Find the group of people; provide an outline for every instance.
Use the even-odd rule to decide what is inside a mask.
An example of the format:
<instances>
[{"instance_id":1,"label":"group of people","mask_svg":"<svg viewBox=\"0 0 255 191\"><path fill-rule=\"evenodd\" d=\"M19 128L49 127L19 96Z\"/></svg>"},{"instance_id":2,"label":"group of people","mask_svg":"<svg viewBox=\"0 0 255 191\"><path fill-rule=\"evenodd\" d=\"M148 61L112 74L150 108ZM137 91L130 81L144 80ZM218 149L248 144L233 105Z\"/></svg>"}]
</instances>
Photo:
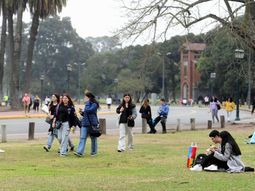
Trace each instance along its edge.
<instances>
[{"instance_id":1,"label":"group of people","mask_svg":"<svg viewBox=\"0 0 255 191\"><path fill-rule=\"evenodd\" d=\"M56 94L53 94L49 106L49 111L48 116L50 119L50 125L47 145L43 147L47 152L51 149L54 138L57 138L59 145L59 152L60 156L66 156L68 151L68 144L71 151L74 151L74 146L70 137L70 131L72 127L80 126L80 141L76 151L74 153L77 157L83 156L85 152L86 141L89 133L88 129L90 125L98 125L97 111L99 107L99 104L92 93L86 92L84 97L85 105L83 111L81 108L79 111L80 115L82 115L81 126L80 125L79 119L76 113L75 109L74 104L70 96L66 94L60 96ZM97 153L97 137L91 137L91 156L95 156Z\"/></svg>"},{"instance_id":2,"label":"group of people","mask_svg":"<svg viewBox=\"0 0 255 191\"><path fill-rule=\"evenodd\" d=\"M35 112L39 112L39 109L41 101L40 97L38 95L34 96L31 96L27 93L25 93L22 99L22 101L24 109L25 114L29 113L32 105L33 105L33 109Z\"/></svg>"},{"instance_id":3,"label":"group of people","mask_svg":"<svg viewBox=\"0 0 255 191\"><path fill-rule=\"evenodd\" d=\"M190 170L193 171L200 171L204 170L209 171L224 171L231 172L231 173L235 172L254 171L254 169L249 167L245 167L245 166L241 159L241 151L238 145L235 140L232 136L228 131L224 131L220 132L216 130L212 130L209 134L209 136L214 144L219 144L218 148L217 146L212 146L206 150L202 160L200 160L199 164L194 165Z\"/></svg>"}]
</instances>

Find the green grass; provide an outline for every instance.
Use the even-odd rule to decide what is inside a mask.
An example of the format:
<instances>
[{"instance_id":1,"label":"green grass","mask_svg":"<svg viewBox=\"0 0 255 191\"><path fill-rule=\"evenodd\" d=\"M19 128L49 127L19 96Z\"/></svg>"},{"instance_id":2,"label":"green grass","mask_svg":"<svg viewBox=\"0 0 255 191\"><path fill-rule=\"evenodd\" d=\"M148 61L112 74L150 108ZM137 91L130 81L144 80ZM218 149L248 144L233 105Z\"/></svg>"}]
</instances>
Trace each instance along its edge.
<instances>
[{"instance_id":1,"label":"green grass","mask_svg":"<svg viewBox=\"0 0 255 191\"><path fill-rule=\"evenodd\" d=\"M188 147L191 142L197 142L198 146L198 152L203 152L211 143L208 137L208 131L194 131L171 134L142 135L137 133L134 137L135 150L122 153L116 152L118 136L101 136L99 142L99 155L95 157L89 157L90 145L90 138L88 141L86 156L82 158L78 158L71 154L67 157L61 158L57 155L58 145L54 141L54 146L51 152L47 153L41 148L46 140L42 139L34 141L14 141L3 144L0 144L0 148L7 151L0 154L0 190L9 191L56 191L111 190L134 190L138 191L142 190L146 191L165 190L195 190L210 190L214 191L221 190L242 191L254 190L255 184L254 177L254 173L243 173L233 174L218 172L191 172L186 167L187 153ZM244 138L248 136L250 131L246 129L240 129L229 130L236 139L240 146L243 154L242 159L247 166L255 167L255 145L247 145L243 143ZM79 139L75 139L76 146Z\"/></svg>"}]
</instances>

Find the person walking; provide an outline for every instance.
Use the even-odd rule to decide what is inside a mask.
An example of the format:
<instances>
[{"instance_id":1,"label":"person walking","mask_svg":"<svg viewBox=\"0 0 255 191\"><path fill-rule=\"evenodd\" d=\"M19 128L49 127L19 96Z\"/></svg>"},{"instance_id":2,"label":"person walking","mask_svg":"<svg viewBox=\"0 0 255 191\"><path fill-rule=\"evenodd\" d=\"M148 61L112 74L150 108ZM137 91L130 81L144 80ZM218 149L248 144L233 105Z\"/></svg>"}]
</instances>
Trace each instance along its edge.
<instances>
[{"instance_id":1,"label":"person walking","mask_svg":"<svg viewBox=\"0 0 255 191\"><path fill-rule=\"evenodd\" d=\"M58 140L58 130L57 128L53 128L52 125L54 118L56 115L56 110L58 109L60 100L60 96L56 94L53 94L51 100L50 104L49 105L49 111L48 116L51 120L50 123L50 127L48 131L49 132L48 134L48 138L47 145L43 146L44 149L47 153L51 149L53 141L54 141L54 138L57 138ZM59 139L58 142L60 143Z\"/></svg>"},{"instance_id":2,"label":"person walking","mask_svg":"<svg viewBox=\"0 0 255 191\"><path fill-rule=\"evenodd\" d=\"M155 135L156 131L153 125L152 118L151 108L149 104L149 100L150 99L146 98L143 103L143 104L140 109L139 112L140 114L141 112L142 124L142 133L146 133L147 131L147 124L149 125L150 129L151 130L147 133L154 133Z\"/></svg>"},{"instance_id":3,"label":"person walking","mask_svg":"<svg viewBox=\"0 0 255 191\"><path fill-rule=\"evenodd\" d=\"M167 133L166 128L166 124L167 118L169 111L169 107L167 103L166 103L164 98L161 98L160 101L160 107L158 109L158 115L154 120L154 121L153 125L155 129L155 127L160 120L162 127L162 132L163 134Z\"/></svg>"},{"instance_id":4,"label":"person walking","mask_svg":"<svg viewBox=\"0 0 255 191\"><path fill-rule=\"evenodd\" d=\"M78 147L75 153L74 154L79 157L84 156L87 138L89 135L88 129L90 125L96 126L99 124L97 115L97 111L99 108L99 104L95 97L91 92L86 92L84 97L85 105L84 109L81 113L81 114L83 117L82 122L82 126L80 130L80 139ZM91 150L90 155L93 156L97 155L98 150L97 137L91 136L90 135L91 141Z\"/></svg>"},{"instance_id":5,"label":"person walking","mask_svg":"<svg viewBox=\"0 0 255 191\"><path fill-rule=\"evenodd\" d=\"M119 125L119 136L118 147L117 151L120 152L124 152L126 148L125 137L126 133L128 136L128 147L131 151L134 148L133 139L132 127L128 125L128 121L131 120L135 120L135 119L137 116L136 108L135 104L132 103L132 99L130 94L124 94L123 97L122 103L117 107L116 111L119 115L120 114L118 123Z\"/></svg>"},{"instance_id":6,"label":"person walking","mask_svg":"<svg viewBox=\"0 0 255 191\"><path fill-rule=\"evenodd\" d=\"M217 98L213 96L211 99L210 104L210 110L212 114L212 120L214 124L215 121L215 117L218 123L219 121L218 114L218 110L220 106L220 103Z\"/></svg>"},{"instance_id":7,"label":"person walking","mask_svg":"<svg viewBox=\"0 0 255 191\"><path fill-rule=\"evenodd\" d=\"M231 115L233 111L235 108L235 103L234 103L232 98L228 98L224 103L224 107L227 113L227 121L230 122Z\"/></svg>"},{"instance_id":8,"label":"person walking","mask_svg":"<svg viewBox=\"0 0 255 191\"><path fill-rule=\"evenodd\" d=\"M23 104L24 108L24 111L26 115L29 111L29 105L31 101L30 98L27 93L25 93L22 99Z\"/></svg>"},{"instance_id":9,"label":"person walking","mask_svg":"<svg viewBox=\"0 0 255 191\"><path fill-rule=\"evenodd\" d=\"M58 129L58 140L59 138L61 143L60 146L60 156L66 156L67 154L68 149L67 147L69 138L70 128L73 126L75 126L75 110L74 105L70 96L66 94L65 93L62 97L62 102L56 110L56 122L55 120L52 127Z\"/></svg>"},{"instance_id":10,"label":"person walking","mask_svg":"<svg viewBox=\"0 0 255 191\"><path fill-rule=\"evenodd\" d=\"M36 95L34 99L33 108L35 111L35 112L39 112L39 108L41 99L40 99L38 95Z\"/></svg>"},{"instance_id":11,"label":"person walking","mask_svg":"<svg viewBox=\"0 0 255 191\"><path fill-rule=\"evenodd\" d=\"M112 103L112 99L110 96L108 98L107 96L106 103L108 107L108 110L112 109L111 108Z\"/></svg>"}]
</instances>

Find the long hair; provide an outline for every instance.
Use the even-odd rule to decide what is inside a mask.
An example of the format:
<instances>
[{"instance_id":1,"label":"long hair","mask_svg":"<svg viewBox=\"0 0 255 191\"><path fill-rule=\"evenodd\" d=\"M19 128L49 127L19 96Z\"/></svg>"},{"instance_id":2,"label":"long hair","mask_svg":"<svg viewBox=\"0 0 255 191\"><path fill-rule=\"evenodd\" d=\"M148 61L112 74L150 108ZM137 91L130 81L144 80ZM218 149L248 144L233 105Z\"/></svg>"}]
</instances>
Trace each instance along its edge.
<instances>
[{"instance_id":1,"label":"long hair","mask_svg":"<svg viewBox=\"0 0 255 191\"><path fill-rule=\"evenodd\" d=\"M222 154L224 153L225 149L226 142L227 143L229 143L232 147L233 154L237 156L237 155L241 155L241 152L239 147L235 140L228 131L222 131L219 136L222 138L221 147Z\"/></svg>"},{"instance_id":2,"label":"long hair","mask_svg":"<svg viewBox=\"0 0 255 191\"><path fill-rule=\"evenodd\" d=\"M150 99L146 98L143 103L143 107L146 108L149 106L149 100Z\"/></svg>"},{"instance_id":3,"label":"long hair","mask_svg":"<svg viewBox=\"0 0 255 191\"><path fill-rule=\"evenodd\" d=\"M61 102L60 101L60 96L57 94L53 94L57 99L57 103ZM49 105L49 107L52 107L53 106L53 102L52 99Z\"/></svg>"},{"instance_id":4,"label":"long hair","mask_svg":"<svg viewBox=\"0 0 255 191\"><path fill-rule=\"evenodd\" d=\"M132 98L130 94L128 93L127 93L123 95L123 97L121 105L124 107L125 107L126 103L124 99L125 96L129 96L130 98L129 103L128 101L128 106L129 108L132 104Z\"/></svg>"},{"instance_id":5,"label":"long hair","mask_svg":"<svg viewBox=\"0 0 255 191\"><path fill-rule=\"evenodd\" d=\"M90 92L86 92L85 95L85 96L89 98L89 99L92 103L96 103L96 104L99 109L99 103L96 99L94 95Z\"/></svg>"},{"instance_id":6,"label":"long hair","mask_svg":"<svg viewBox=\"0 0 255 191\"><path fill-rule=\"evenodd\" d=\"M64 96L68 98L68 105L70 106L74 106L73 102L71 98L68 94L63 94L62 97L63 99ZM62 103L60 104L63 104L63 100Z\"/></svg>"}]
</instances>

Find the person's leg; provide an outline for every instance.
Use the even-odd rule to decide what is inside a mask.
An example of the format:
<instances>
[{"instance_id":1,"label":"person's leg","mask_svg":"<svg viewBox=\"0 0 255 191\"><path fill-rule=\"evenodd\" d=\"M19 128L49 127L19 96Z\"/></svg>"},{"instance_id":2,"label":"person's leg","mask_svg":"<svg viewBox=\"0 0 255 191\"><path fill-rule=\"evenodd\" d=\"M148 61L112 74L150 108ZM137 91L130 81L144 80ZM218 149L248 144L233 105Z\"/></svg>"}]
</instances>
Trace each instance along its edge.
<instances>
[{"instance_id":1,"label":"person's leg","mask_svg":"<svg viewBox=\"0 0 255 191\"><path fill-rule=\"evenodd\" d=\"M97 137L91 137L91 156L93 156L97 154L98 147L97 142Z\"/></svg>"},{"instance_id":2,"label":"person's leg","mask_svg":"<svg viewBox=\"0 0 255 191\"><path fill-rule=\"evenodd\" d=\"M155 127L154 127L152 118L148 119L147 120L147 124L149 125L150 129L151 130L147 133L156 133Z\"/></svg>"},{"instance_id":3,"label":"person's leg","mask_svg":"<svg viewBox=\"0 0 255 191\"><path fill-rule=\"evenodd\" d=\"M86 143L87 137L87 128L85 127L81 127L80 132L80 139L78 147L76 153L81 154L79 155L84 155Z\"/></svg>"},{"instance_id":4,"label":"person's leg","mask_svg":"<svg viewBox=\"0 0 255 191\"><path fill-rule=\"evenodd\" d=\"M162 132L162 133L166 133L166 119L167 118L163 117L161 118Z\"/></svg>"},{"instance_id":5,"label":"person's leg","mask_svg":"<svg viewBox=\"0 0 255 191\"><path fill-rule=\"evenodd\" d=\"M212 122L214 123L215 122L214 117L215 119L215 110L210 111L212 112Z\"/></svg>"},{"instance_id":6,"label":"person's leg","mask_svg":"<svg viewBox=\"0 0 255 191\"><path fill-rule=\"evenodd\" d=\"M70 148L71 151L75 150L74 149L74 145L72 140L69 134L68 139L68 144Z\"/></svg>"},{"instance_id":7,"label":"person's leg","mask_svg":"<svg viewBox=\"0 0 255 191\"><path fill-rule=\"evenodd\" d=\"M161 119L161 117L159 116L155 118L153 123L154 129L157 124Z\"/></svg>"},{"instance_id":8,"label":"person's leg","mask_svg":"<svg viewBox=\"0 0 255 191\"><path fill-rule=\"evenodd\" d=\"M125 137L126 131L125 133L126 128L126 124L122 123L120 123L119 126L119 138L118 147L118 151L124 151L125 149Z\"/></svg>"},{"instance_id":9,"label":"person's leg","mask_svg":"<svg viewBox=\"0 0 255 191\"><path fill-rule=\"evenodd\" d=\"M67 150L68 140L70 130L69 128L69 124L68 122L64 122L63 124L62 122L62 127L60 128L64 129L62 131L62 139L61 144L60 155L65 155L67 154Z\"/></svg>"},{"instance_id":10,"label":"person's leg","mask_svg":"<svg viewBox=\"0 0 255 191\"><path fill-rule=\"evenodd\" d=\"M126 125L126 131L128 135L128 147L129 149L133 149L134 145L133 144L133 138L132 127L127 127Z\"/></svg>"},{"instance_id":11,"label":"person's leg","mask_svg":"<svg viewBox=\"0 0 255 191\"><path fill-rule=\"evenodd\" d=\"M47 150L51 149L53 141L54 141L54 135L52 131L50 131L48 135L47 149L49 149ZM45 148L44 149L47 151Z\"/></svg>"},{"instance_id":12,"label":"person's leg","mask_svg":"<svg viewBox=\"0 0 255 191\"><path fill-rule=\"evenodd\" d=\"M203 168L207 167L213 164L217 166L218 166L218 168L228 169L227 163L226 161L222 161L218 159L213 156L215 154L213 153L212 153L206 157L205 158L204 160L201 164Z\"/></svg>"},{"instance_id":13,"label":"person's leg","mask_svg":"<svg viewBox=\"0 0 255 191\"><path fill-rule=\"evenodd\" d=\"M218 110L215 110L215 116L217 120L218 123L219 121L218 114Z\"/></svg>"}]
</instances>

